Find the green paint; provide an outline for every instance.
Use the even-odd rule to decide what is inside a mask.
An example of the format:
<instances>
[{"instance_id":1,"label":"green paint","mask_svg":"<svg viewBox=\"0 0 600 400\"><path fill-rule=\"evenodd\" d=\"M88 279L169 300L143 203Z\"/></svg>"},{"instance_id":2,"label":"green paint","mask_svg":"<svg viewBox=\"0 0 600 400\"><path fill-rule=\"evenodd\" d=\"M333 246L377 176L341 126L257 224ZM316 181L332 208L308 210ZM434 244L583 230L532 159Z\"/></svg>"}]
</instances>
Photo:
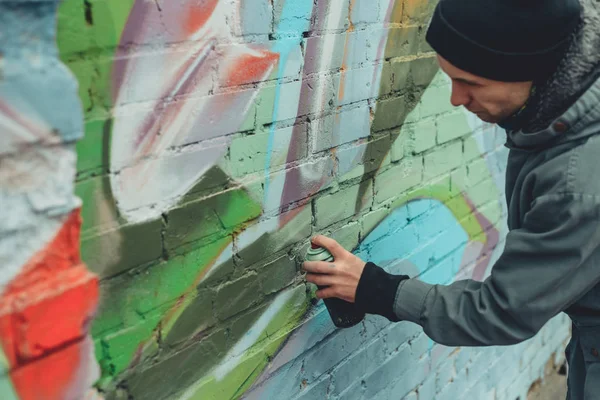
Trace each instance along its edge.
<instances>
[{"instance_id":1,"label":"green paint","mask_svg":"<svg viewBox=\"0 0 600 400\"><path fill-rule=\"evenodd\" d=\"M319 197L315 201L316 229L322 229L336 222L341 221L354 215L355 211L356 200L360 190L360 185L355 185L329 195ZM359 211L370 207L372 203L372 195L365 198L363 205Z\"/></svg>"},{"instance_id":2,"label":"green paint","mask_svg":"<svg viewBox=\"0 0 600 400\"><path fill-rule=\"evenodd\" d=\"M207 400L238 399L253 383L268 363L268 357L272 357L284 342L290 332L297 324L309 305L304 285L295 288L292 296L270 322L260 336L253 347L249 348L235 368L220 381L210 375L199 382L195 389L195 393L189 400Z\"/></svg>"},{"instance_id":3,"label":"green paint","mask_svg":"<svg viewBox=\"0 0 600 400\"><path fill-rule=\"evenodd\" d=\"M375 118L372 125L372 131L378 131L387 130L401 126L403 124L404 120L408 114L408 111L405 98L401 96L378 101L377 104Z\"/></svg>"},{"instance_id":4,"label":"green paint","mask_svg":"<svg viewBox=\"0 0 600 400\"><path fill-rule=\"evenodd\" d=\"M414 131L414 152L417 154L424 152L436 146L436 134L437 134L435 121L431 120L424 120L416 123L412 128Z\"/></svg>"},{"instance_id":5,"label":"green paint","mask_svg":"<svg viewBox=\"0 0 600 400\"><path fill-rule=\"evenodd\" d=\"M234 315L256 304L261 300L260 291L260 282L256 274L251 274L233 282L229 282L222 286L217 293L215 301L215 310L217 317L221 320L225 320Z\"/></svg>"},{"instance_id":6,"label":"green paint","mask_svg":"<svg viewBox=\"0 0 600 400\"><path fill-rule=\"evenodd\" d=\"M7 359L2 348L0 346L0 397L4 400L18 400L17 394L14 389L10 378L9 371L10 367Z\"/></svg>"},{"instance_id":7,"label":"green paint","mask_svg":"<svg viewBox=\"0 0 600 400\"><path fill-rule=\"evenodd\" d=\"M385 52L386 58L403 57L417 54L418 48L419 27L415 26L407 26L405 27L393 27L389 29L388 38ZM398 7L398 3L402 3L397 1L395 6Z\"/></svg>"},{"instance_id":8,"label":"green paint","mask_svg":"<svg viewBox=\"0 0 600 400\"><path fill-rule=\"evenodd\" d=\"M103 173L107 172L108 166L104 151L105 139L108 134L108 129L110 124L110 120L94 120L85 122L85 133L84 138L77 142L76 148L78 157L77 162L77 170L80 176L84 171L99 172Z\"/></svg>"},{"instance_id":9,"label":"green paint","mask_svg":"<svg viewBox=\"0 0 600 400\"><path fill-rule=\"evenodd\" d=\"M438 134L437 141L441 144L466 135L471 134L471 128L468 124L463 112L460 112L440 117L437 123L438 125ZM476 155L480 155L479 150Z\"/></svg>"},{"instance_id":10,"label":"green paint","mask_svg":"<svg viewBox=\"0 0 600 400\"><path fill-rule=\"evenodd\" d=\"M157 261L163 256L163 250L161 234L162 230L162 224L160 220L154 220L143 224L123 225L116 230L112 230L90 237L85 238L81 240L81 250L83 260L91 271L97 274L102 278L109 277L133 268Z\"/></svg>"},{"instance_id":11,"label":"green paint","mask_svg":"<svg viewBox=\"0 0 600 400\"><path fill-rule=\"evenodd\" d=\"M419 156L414 158L407 158L403 160L397 165L392 167L381 173L375 177L375 202L379 204L387 201L391 199L395 199L401 196L410 189L419 185L422 181L422 170L423 172L422 160Z\"/></svg>"},{"instance_id":12,"label":"green paint","mask_svg":"<svg viewBox=\"0 0 600 400\"><path fill-rule=\"evenodd\" d=\"M457 142L445 146L436 148L433 152L429 153L424 156L424 177L426 181L433 179L461 166L463 162L463 147L461 142Z\"/></svg>"},{"instance_id":13,"label":"green paint","mask_svg":"<svg viewBox=\"0 0 600 400\"><path fill-rule=\"evenodd\" d=\"M109 358L112 364L111 368L103 368L103 375L109 374L115 376L125 369L138 346L151 338L151 334L160 322L169 323L169 311L176 310L182 306L176 302L183 297L192 296L197 282L205 269L211 266L217 256L229 242L228 238L204 246L194 251L154 266L133 276L120 276L111 280L101 287L103 298L101 312L94 322L92 331L95 338L111 338L121 332L126 336L114 352L107 340L108 348L97 354L98 359Z\"/></svg>"},{"instance_id":14,"label":"green paint","mask_svg":"<svg viewBox=\"0 0 600 400\"><path fill-rule=\"evenodd\" d=\"M81 214L83 220L82 229L82 236L88 236L95 231L103 231L117 227L117 221L116 208L110 194L110 182L108 176L101 176L88 179L76 183L75 190L75 194L80 197L84 205Z\"/></svg>"},{"instance_id":15,"label":"green paint","mask_svg":"<svg viewBox=\"0 0 600 400\"><path fill-rule=\"evenodd\" d=\"M414 62L403 60L396 60L392 59L390 62L390 68L392 81L390 89L394 92L406 91L407 87L409 74L411 70L411 66Z\"/></svg>"},{"instance_id":16,"label":"green paint","mask_svg":"<svg viewBox=\"0 0 600 400\"><path fill-rule=\"evenodd\" d=\"M261 287L263 294L268 295L277 292L292 283L292 282L296 276L296 264L293 258L286 254L272 262L264 266L259 269L259 282L261 282Z\"/></svg>"},{"instance_id":17,"label":"green paint","mask_svg":"<svg viewBox=\"0 0 600 400\"><path fill-rule=\"evenodd\" d=\"M350 251L354 250L358 246L359 242L359 233L362 226L357 222L352 222L332 232L330 236L346 249Z\"/></svg>"},{"instance_id":18,"label":"green paint","mask_svg":"<svg viewBox=\"0 0 600 400\"><path fill-rule=\"evenodd\" d=\"M422 57L414 60L410 62L410 75L412 78L413 84L418 87L425 88L430 84L433 76L435 76L439 69L439 65L437 61L437 57Z\"/></svg>"},{"instance_id":19,"label":"green paint","mask_svg":"<svg viewBox=\"0 0 600 400\"><path fill-rule=\"evenodd\" d=\"M208 198L187 203L172 209L167 214L167 224L165 232L165 244L167 249L173 249L181 245L209 237L220 238L244 228L243 224L258 217L262 211L260 205L249 196L245 190L238 189L223 192Z\"/></svg>"}]
</instances>

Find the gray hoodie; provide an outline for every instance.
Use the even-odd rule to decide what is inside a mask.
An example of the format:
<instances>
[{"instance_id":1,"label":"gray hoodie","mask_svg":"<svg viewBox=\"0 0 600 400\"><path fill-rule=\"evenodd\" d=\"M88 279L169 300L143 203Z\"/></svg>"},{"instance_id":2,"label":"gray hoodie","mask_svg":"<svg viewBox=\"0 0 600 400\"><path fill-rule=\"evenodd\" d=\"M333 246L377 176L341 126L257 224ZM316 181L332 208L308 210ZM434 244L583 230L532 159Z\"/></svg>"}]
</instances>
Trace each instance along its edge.
<instances>
[{"instance_id":1,"label":"gray hoodie","mask_svg":"<svg viewBox=\"0 0 600 400\"><path fill-rule=\"evenodd\" d=\"M567 352L569 364L569 399L600 399L600 94L600 8L595 0L581 0L583 8L581 24L575 33L569 50L553 76L536 90L529 102L527 117L520 125L507 129L507 146L510 150L506 176L506 192L509 231L504 250L486 281L461 280L449 285L431 285L416 279L399 279L393 303L394 320L412 321L422 326L426 334L438 343L455 346L478 346L515 344L534 336L546 322L561 312L567 312L573 321L573 338ZM356 303L361 303L360 283Z\"/></svg>"}]
</instances>

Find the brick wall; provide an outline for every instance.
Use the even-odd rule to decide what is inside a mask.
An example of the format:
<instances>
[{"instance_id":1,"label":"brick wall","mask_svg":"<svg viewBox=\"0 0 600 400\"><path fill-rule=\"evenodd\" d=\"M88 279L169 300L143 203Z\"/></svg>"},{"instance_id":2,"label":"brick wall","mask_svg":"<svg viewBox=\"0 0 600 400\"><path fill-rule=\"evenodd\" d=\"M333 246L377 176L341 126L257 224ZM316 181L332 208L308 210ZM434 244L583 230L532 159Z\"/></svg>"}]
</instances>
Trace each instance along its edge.
<instances>
[{"instance_id":1,"label":"brick wall","mask_svg":"<svg viewBox=\"0 0 600 400\"><path fill-rule=\"evenodd\" d=\"M25 169L35 165L27 151L51 153L52 165L25 176L9 164L0 165L0 179L18 183L14 192L0 187L0 194L24 214L2 211L7 217L26 215L27 226L0 224L0 255L12 261L1 273L4 290L1 316L18 316L23 308L13 295L34 306L33 284L65 287L42 297L56 300L55 312L30 316L31 321L61 321L64 304L79 304L69 331L27 353L36 335L28 335L18 347L13 337L25 328L10 326L0 332L6 359L2 389L16 398L29 399L28 387L50 394L35 377L57 365L70 366L50 398L81 398L82 393L113 399L487 399L524 399L530 384L540 377L548 361L560 363L569 325L563 316L552 321L535 338L513 347L453 348L433 344L417 325L390 322L371 315L353 329L335 330L322 303L314 298L314 287L303 282L298 265L312 234L328 234L359 255L397 273L405 273L435 284L486 277L501 251L506 231L503 193L506 158L503 132L449 105L450 86L424 40L425 25L436 3L425 0L288 0L266 1L65 0L57 2L1 2L0 22L9 15L20 26L0 24L2 36L8 38L0 84L0 120L19 127L0 151L2 159L18 159ZM50 260L40 264L40 250L61 248L71 243L68 261ZM37 281L30 276L32 259L37 269L74 270L75 278L52 274ZM56 360L71 346L77 346L78 363ZM37 138L36 124L20 122L13 109L45 128L45 139ZM39 74L10 73L12 61ZM80 288L80 298L67 297L69 287ZM35 366L36 373L18 375L23 366ZM50 180L57 188L35 196ZM15 255L10 248L28 241ZM73 191L83 202L80 212Z\"/></svg>"}]
</instances>

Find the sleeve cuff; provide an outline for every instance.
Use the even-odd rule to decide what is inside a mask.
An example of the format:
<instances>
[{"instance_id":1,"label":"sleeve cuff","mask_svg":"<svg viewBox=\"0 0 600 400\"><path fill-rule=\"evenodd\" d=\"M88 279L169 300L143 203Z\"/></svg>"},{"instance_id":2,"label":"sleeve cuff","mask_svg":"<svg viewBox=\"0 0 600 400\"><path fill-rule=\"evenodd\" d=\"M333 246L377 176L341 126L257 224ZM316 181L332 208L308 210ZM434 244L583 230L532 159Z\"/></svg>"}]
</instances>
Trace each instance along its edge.
<instances>
[{"instance_id":1,"label":"sleeve cuff","mask_svg":"<svg viewBox=\"0 0 600 400\"><path fill-rule=\"evenodd\" d=\"M393 275L388 273L373 263L368 262L365 266L358 285L355 300L355 306L364 313L377 314L385 317L394 322L401 321L394 312L394 305L397 294L399 284L410 277L403 275Z\"/></svg>"},{"instance_id":2,"label":"sleeve cuff","mask_svg":"<svg viewBox=\"0 0 600 400\"><path fill-rule=\"evenodd\" d=\"M400 319L404 321L408 321L420 324L426 298L428 294L433 287L434 286L416 279L408 279L400 282L395 298L393 309L395 315Z\"/></svg>"}]
</instances>

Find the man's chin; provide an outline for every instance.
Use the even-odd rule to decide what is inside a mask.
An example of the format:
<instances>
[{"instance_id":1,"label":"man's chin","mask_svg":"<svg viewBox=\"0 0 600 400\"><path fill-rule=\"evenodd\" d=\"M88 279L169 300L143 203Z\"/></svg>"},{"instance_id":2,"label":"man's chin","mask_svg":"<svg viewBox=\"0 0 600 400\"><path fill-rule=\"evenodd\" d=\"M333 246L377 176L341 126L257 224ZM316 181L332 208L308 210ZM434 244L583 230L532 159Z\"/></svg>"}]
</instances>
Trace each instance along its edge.
<instances>
[{"instance_id":1,"label":"man's chin","mask_svg":"<svg viewBox=\"0 0 600 400\"><path fill-rule=\"evenodd\" d=\"M477 113L478 112L474 113L478 118L484 122L489 123L497 123L501 120L500 119L494 116L490 115L486 113L481 112Z\"/></svg>"}]
</instances>

